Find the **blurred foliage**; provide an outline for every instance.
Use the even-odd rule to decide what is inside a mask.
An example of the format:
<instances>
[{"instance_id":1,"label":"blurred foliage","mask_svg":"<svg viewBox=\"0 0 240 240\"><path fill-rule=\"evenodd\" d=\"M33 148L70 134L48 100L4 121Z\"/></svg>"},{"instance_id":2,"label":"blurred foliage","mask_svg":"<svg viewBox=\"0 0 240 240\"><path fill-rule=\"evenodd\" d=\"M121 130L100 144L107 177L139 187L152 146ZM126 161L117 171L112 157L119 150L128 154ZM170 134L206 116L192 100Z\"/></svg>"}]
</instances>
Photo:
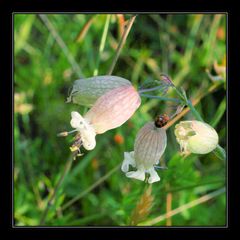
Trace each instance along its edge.
<instances>
[{"instance_id":1,"label":"blurred foliage","mask_svg":"<svg viewBox=\"0 0 240 240\"><path fill-rule=\"evenodd\" d=\"M15 224L19 226L38 225L50 194L52 193L70 155L69 146L72 138L58 138L57 133L70 128L70 114L73 109L82 113L87 110L77 105L65 103L72 82L81 77L73 68L66 55L40 17L34 14L14 14L14 101L14 214ZM161 72L169 74L177 86L182 86L192 99L219 80L210 76L219 76L219 66L224 69L226 62L226 15L198 14L150 15L146 14L137 16L112 74L129 79L137 88L146 80L159 79ZM173 113L175 106L170 103L157 100L142 98L142 105L130 120L121 127L97 136L97 147L73 162L73 166L59 190L56 199L46 218L46 225L53 226L124 226L134 221L130 219L136 212L148 184L137 180L129 179L119 169L69 207L61 209L66 203L87 189L123 161L123 152L133 150L134 140L138 131L147 121L151 121L158 113ZM167 193L172 192L171 209L176 208L203 195L220 188L225 185L225 163L216 158L214 154L181 156L179 152L179 147L173 134L174 126L168 129L168 145L160 163L168 165L168 170L160 170L161 181L152 185L150 198L152 203L145 220L150 219L166 213ZM99 54L100 41L107 17L103 14L48 14L48 18L67 47L67 54L72 55L85 77L93 76L94 70L98 69L98 75L105 75L108 71L124 29L124 21L130 19L130 15L111 15L109 26L103 51ZM212 200L184 211L171 219L171 226L202 226L225 225L226 197L223 193ZM206 122L210 123L218 132L221 146L226 147L226 84L224 83L214 92L204 97L196 107ZM189 112L183 119L194 119ZM156 225L165 226L167 221L163 221ZM169 96L174 94L170 91Z\"/></svg>"}]
</instances>

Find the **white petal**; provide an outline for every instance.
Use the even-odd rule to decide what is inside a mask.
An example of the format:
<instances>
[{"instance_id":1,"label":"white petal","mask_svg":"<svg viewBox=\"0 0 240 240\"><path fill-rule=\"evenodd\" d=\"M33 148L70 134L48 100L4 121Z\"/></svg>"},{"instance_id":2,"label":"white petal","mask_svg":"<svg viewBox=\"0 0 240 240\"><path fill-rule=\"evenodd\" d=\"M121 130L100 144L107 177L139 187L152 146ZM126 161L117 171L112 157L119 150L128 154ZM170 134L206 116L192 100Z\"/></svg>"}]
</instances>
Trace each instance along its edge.
<instances>
[{"instance_id":1,"label":"white petal","mask_svg":"<svg viewBox=\"0 0 240 240\"><path fill-rule=\"evenodd\" d=\"M78 112L74 111L72 111L71 114L72 119L80 119L81 117L81 116Z\"/></svg>"},{"instance_id":2,"label":"white petal","mask_svg":"<svg viewBox=\"0 0 240 240\"><path fill-rule=\"evenodd\" d=\"M87 140L89 141L83 140L82 139L83 145L83 147L87 150L91 150L95 148L96 144L95 137L91 139L89 140L91 141Z\"/></svg>"},{"instance_id":3,"label":"white petal","mask_svg":"<svg viewBox=\"0 0 240 240\"><path fill-rule=\"evenodd\" d=\"M83 147L87 150L91 150L96 147L96 142L95 138L96 134L92 126L86 123L85 127L79 130L80 132L81 138L83 145Z\"/></svg>"},{"instance_id":4,"label":"white petal","mask_svg":"<svg viewBox=\"0 0 240 240\"><path fill-rule=\"evenodd\" d=\"M77 128L75 129L79 128L79 121L75 119L73 119L70 121L70 125L71 123L72 128Z\"/></svg>"},{"instance_id":5,"label":"white petal","mask_svg":"<svg viewBox=\"0 0 240 240\"><path fill-rule=\"evenodd\" d=\"M152 168L151 168L147 171L150 175L150 177L148 179L148 183L150 183L150 184L155 182L160 181L160 178L154 168L153 166Z\"/></svg>"},{"instance_id":6,"label":"white petal","mask_svg":"<svg viewBox=\"0 0 240 240\"><path fill-rule=\"evenodd\" d=\"M123 172L128 172L129 168L129 164L130 165L134 167L136 167L136 165L134 157L134 153L133 151L131 152L124 152L124 159L122 164L121 169Z\"/></svg>"},{"instance_id":7,"label":"white petal","mask_svg":"<svg viewBox=\"0 0 240 240\"><path fill-rule=\"evenodd\" d=\"M143 181L145 180L145 171L143 170L136 170L138 171L133 171L126 173L126 176L130 178L133 178Z\"/></svg>"},{"instance_id":8,"label":"white petal","mask_svg":"<svg viewBox=\"0 0 240 240\"><path fill-rule=\"evenodd\" d=\"M86 150L91 150L96 147L96 142L95 138L96 134L94 128L77 112L75 111L70 113L72 118L70 122L71 126L79 131L81 138L83 146Z\"/></svg>"},{"instance_id":9,"label":"white petal","mask_svg":"<svg viewBox=\"0 0 240 240\"><path fill-rule=\"evenodd\" d=\"M78 113L78 112L75 111L71 112L71 116L72 118L70 122L71 126L74 128L78 129L82 128L82 127L85 122L84 118Z\"/></svg>"}]
</instances>

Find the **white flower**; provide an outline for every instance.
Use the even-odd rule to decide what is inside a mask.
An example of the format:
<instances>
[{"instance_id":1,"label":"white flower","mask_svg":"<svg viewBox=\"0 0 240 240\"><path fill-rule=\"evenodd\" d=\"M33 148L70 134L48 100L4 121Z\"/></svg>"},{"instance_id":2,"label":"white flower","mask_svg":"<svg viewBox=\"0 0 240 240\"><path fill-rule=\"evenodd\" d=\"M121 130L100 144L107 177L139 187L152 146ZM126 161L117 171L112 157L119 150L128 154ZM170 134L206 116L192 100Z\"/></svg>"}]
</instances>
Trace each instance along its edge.
<instances>
[{"instance_id":1,"label":"white flower","mask_svg":"<svg viewBox=\"0 0 240 240\"><path fill-rule=\"evenodd\" d=\"M130 152L124 152L124 158L121 169L126 175L126 176L130 178L134 178L139 180L144 181L146 173L149 174L148 183L153 183L161 180L154 168L154 165L158 164L160 159L162 155L165 150L167 142L167 138L165 129L158 126L153 122L145 124L143 128L141 128L136 138L134 146L134 151ZM138 170L135 171L129 171L129 165Z\"/></svg>"},{"instance_id":2,"label":"white flower","mask_svg":"<svg viewBox=\"0 0 240 240\"><path fill-rule=\"evenodd\" d=\"M214 128L212 128L209 124L194 120L192 121L182 121L178 124L175 127L175 132L176 138L179 144L180 144L180 148L183 153L187 153L206 154L210 152L216 148L218 143L218 135Z\"/></svg>"},{"instance_id":3,"label":"white flower","mask_svg":"<svg viewBox=\"0 0 240 240\"><path fill-rule=\"evenodd\" d=\"M95 138L96 134L101 134L111 129L117 128L126 122L134 113L140 105L141 101L140 97L138 93L132 85L129 86L122 86L109 91L103 95L98 99L87 113L83 117L77 112L72 112L71 115L72 118L70 122L71 126L76 129L80 133L80 137L70 150L76 151L81 143L86 150L92 150L96 145Z\"/></svg>"}]
</instances>

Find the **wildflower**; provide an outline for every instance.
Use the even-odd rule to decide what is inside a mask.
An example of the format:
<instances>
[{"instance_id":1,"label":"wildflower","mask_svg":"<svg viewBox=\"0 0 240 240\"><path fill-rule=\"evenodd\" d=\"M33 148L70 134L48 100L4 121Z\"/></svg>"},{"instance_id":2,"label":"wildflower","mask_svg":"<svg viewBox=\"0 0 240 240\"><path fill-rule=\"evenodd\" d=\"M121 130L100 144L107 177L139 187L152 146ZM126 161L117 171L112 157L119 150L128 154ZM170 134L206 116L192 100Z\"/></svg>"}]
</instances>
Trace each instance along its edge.
<instances>
[{"instance_id":1,"label":"wildflower","mask_svg":"<svg viewBox=\"0 0 240 240\"><path fill-rule=\"evenodd\" d=\"M154 168L154 165L159 163L160 158L165 150L167 143L167 137L166 132L164 128L161 127L167 123L165 122L160 124L159 119L162 118L162 121L164 121L164 117L160 116L155 122L150 122L146 124L141 128L136 137L134 147L134 151L130 152L124 152L124 160L121 168L124 173L126 173L126 177L133 178L143 181L145 180L145 174L147 173L150 175L148 179L148 183L153 183L161 180ZM135 171L129 171L129 165L138 170Z\"/></svg>"},{"instance_id":2,"label":"wildflower","mask_svg":"<svg viewBox=\"0 0 240 240\"><path fill-rule=\"evenodd\" d=\"M140 105L141 101L140 97L138 93L133 86L121 86L110 91L103 95L99 98L88 112L87 112L83 118L78 112L72 112L71 115L72 118L70 122L71 126L77 130L79 134L81 139L81 143L86 150L92 150L96 145L95 138L96 134L101 134L111 129L117 128L127 121L134 113ZM75 151L76 147L72 150Z\"/></svg>"},{"instance_id":3,"label":"wildflower","mask_svg":"<svg viewBox=\"0 0 240 240\"><path fill-rule=\"evenodd\" d=\"M87 106L89 107L93 105L99 97L103 95L107 92L113 89L123 86L131 86L131 82L129 80L116 76L109 76L105 75L107 76L98 76L82 79L81 79L74 81L73 85L72 90L69 97L67 98L67 102L72 102L80 105Z\"/></svg>"},{"instance_id":4,"label":"wildflower","mask_svg":"<svg viewBox=\"0 0 240 240\"><path fill-rule=\"evenodd\" d=\"M180 148L183 153L190 153L188 152L199 154L205 154L210 152L216 148L218 143L218 135L216 131L211 126L206 123L194 120L192 121L182 121L178 124L175 127L175 132L176 138L179 144L180 144Z\"/></svg>"}]
</instances>

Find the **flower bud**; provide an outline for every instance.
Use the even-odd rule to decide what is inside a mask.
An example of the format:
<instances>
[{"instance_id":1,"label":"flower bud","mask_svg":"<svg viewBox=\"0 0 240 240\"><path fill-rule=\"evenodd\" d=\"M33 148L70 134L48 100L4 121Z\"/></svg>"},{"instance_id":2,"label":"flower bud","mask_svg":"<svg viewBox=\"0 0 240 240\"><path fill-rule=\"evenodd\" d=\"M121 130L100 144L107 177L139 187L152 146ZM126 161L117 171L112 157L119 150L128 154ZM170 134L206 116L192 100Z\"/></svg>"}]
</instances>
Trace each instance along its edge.
<instances>
[{"instance_id":1,"label":"flower bud","mask_svg":"<svg viewBox=\"0 0 240 240\"><path fill-rule=\"evenodd\" d=\"M72 112L72 118L70 123L73 128L77 129L80 134L83 145L85 149L90 150L94 148L96 144L95 139L96 134L101 134L111 129L117 128L127 121L134 113L140 105L141 101L140 97L137 91L131 86L122 86L109 91L98 99L90 110L83 117L77 112Z\"/></svg>"},{"instance_id":2,"label":"flower bud","mask_svg":"<svg viewBox=\"0 0 240 240\"><path fill-rule=\"evenodd\" d=\"M134 147L134 151L129 153L127 152L124 153L124 159L121 170L125 172L127 177L136 179L144 181L145 179L145 173L147 173L151 176L148 179L148 183L153 183L161 180L154 168L154 165L158 164L161 157L165 150L167 143L167 137L165 128L158 127L154 122L151 122L146 124L141 128L136 137ZM130 165L138 170L129 172L129 165Z\"/></svg>"},{"instance_id":3,"label":"flower bud","mask_svg":"<svg viewBox=\"0 0 240 240\"><path fill-rule=\"evenodd\" d=\"M69 97L67 98L67 102L72 102L80 105L87 106L92 106L99 97L103 95L107 92L113 89L123 86L131 86L131 82L129 80L116 76L109 76L105 75L107 76L98 76L87 78L81 79L74 81L73 85L72 90Z\"/></svg>"},{"instance_id":4,"label":"flower bud","mask_svg":"<svg viewBox=\"0 0 240 240\"><path fill-rule=\"evenodd\" d=\"M187 153L206 154L212 151L217 147L218 141L218 135L214 128L213 128L209 125L206 123L194 120L192 121L182 121L178 124L175 127L175 132L176 138L179 144L180 144L180 148L183 153Z\"/></svg>"}]
</instances>

